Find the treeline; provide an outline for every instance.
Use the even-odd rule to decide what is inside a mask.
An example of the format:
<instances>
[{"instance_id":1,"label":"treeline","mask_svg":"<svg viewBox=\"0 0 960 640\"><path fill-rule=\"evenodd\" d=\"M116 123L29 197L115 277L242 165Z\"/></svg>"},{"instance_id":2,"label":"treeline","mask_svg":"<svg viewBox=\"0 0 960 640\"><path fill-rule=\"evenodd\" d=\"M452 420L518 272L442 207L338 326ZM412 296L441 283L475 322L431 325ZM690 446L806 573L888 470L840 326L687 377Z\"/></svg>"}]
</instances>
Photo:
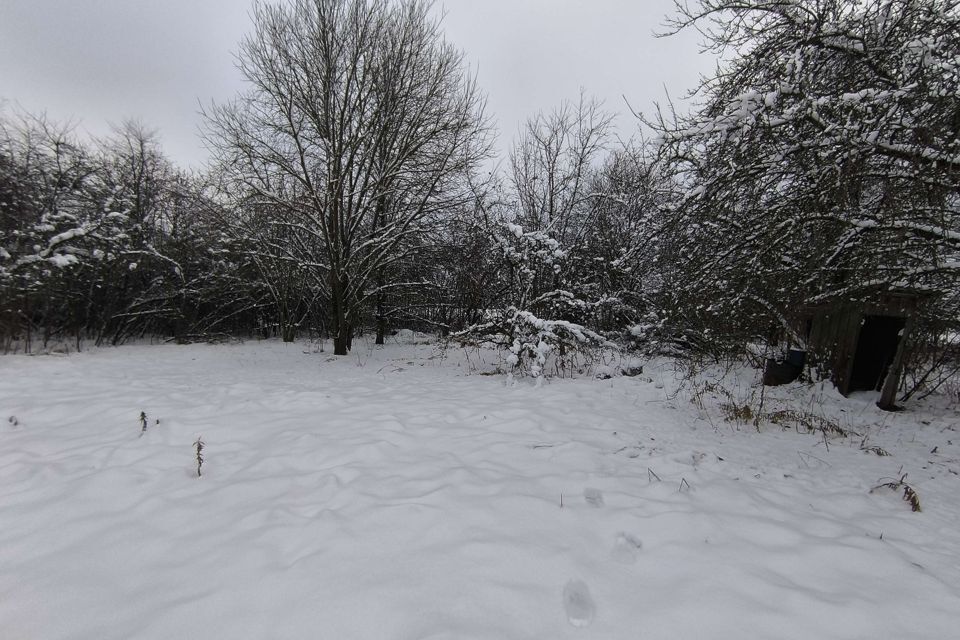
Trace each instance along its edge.
<instances>
[{"instance_id":1,"label":"treeline","mask_svg":"<svg viewBox=\"0 0 960 640\"><path fill-rule=\"evenodd\" d=\"M263 289L237 259L223 230L224 213L207 194L204 180L178 170L164 157L153 134L133 122L118 128L110 138L96 142L82 141L68 129L41 117L8 113L0 124L0 332L6 351L66 341L119 344L133 337L168 336L188 341L192 337L252 330L263 323Z\"/></svg>"},{"instance_id":2,"label":"treeline","mask_svg":"<svg viewBox=\"0 0 960 640\"><path fill-rule=\"evenodd\" d=\"M688 114L660 108L645 117L645 139L626 143L614 134L603 106L585 97L530 118L501 169L490 174L492 133L483 97L459 50L445 40L430 3L419 0L292 0L257 6L237 59L250 88L232 102L207 109L205 132L213 161L202 174L186 174L165 159L154 138L141 127L127 124L106 140L86 144L41 118L6 117L0 154L0 332L8 344L72 338L114 343L146 334L187 341L227 335L330 336L337 354L346 354L359 331L375 332L379 343L395 327L422 328L501 345L514 366L540 373L548 357L616 342L650 350L720 354L741 351L745 344L802 342L798 322L805 309L836 303L866 302L884 292L910 292L922 301L915 340L943 347L960 333L960 21L956 4L942 0L790 0L775 3L704 0L677 12L670 29L699 28L721 61L715 75L702 81Z\"/></svg>"}]
</instances>

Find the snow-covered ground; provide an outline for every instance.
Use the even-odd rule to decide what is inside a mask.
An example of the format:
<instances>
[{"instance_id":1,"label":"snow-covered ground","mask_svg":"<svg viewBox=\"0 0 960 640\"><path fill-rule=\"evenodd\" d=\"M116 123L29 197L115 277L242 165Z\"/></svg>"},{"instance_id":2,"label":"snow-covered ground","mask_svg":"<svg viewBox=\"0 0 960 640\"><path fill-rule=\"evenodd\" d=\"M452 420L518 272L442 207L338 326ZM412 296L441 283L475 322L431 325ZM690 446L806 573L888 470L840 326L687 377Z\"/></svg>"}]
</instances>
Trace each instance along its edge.
<instances>
[{"instance_id":1,"label":"snow-covered ground","mask_svg":"<svg viewBox=\"0 0 960 640\"><path fill-rule=\"evenodd\" d=\"M822 386L767 390L763 411L791 408L825 418L859 436L805 434L793 426L727 422L719 405L725 395L677 381L670 362L649 363L643 377L549 381L541 387L478 373L487 369L477 353L440 352L432 345L393 345L338 359L305 346L268 342L237 345L135 346L70 355L0 357L0 639L229 638L430 639L689 638L955 638L960 636L960 428L955 410L925 403L898 414L881 413L867 397L844 400ZM923 505L918 514L893 490L871 488L906 475ZM726 385L734 399L752 394L752 372L741 371ZM202 436L205 461L198 479L193 443ZM140 411L148 418L141 438Z\"/></svg>"}]
</instances>

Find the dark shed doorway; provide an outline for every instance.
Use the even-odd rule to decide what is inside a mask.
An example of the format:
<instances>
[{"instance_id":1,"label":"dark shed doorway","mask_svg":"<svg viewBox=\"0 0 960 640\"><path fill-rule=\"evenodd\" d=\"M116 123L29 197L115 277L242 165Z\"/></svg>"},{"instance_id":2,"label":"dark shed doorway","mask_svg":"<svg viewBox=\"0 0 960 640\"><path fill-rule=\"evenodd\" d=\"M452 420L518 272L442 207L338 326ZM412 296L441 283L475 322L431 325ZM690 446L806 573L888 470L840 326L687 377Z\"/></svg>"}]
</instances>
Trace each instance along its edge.
<instances>
[{"instance_id":1,"label":"dark shed doorway","mask_svg":"<svg viewBox=\"0 0 960 640\"><path fill-rule=\"evenodd\" d=\"M874 315L864 317L857 343L849 389L851 391L880 391L888 370L895 356L906 322L906 318Z\"/></svg>"}]
</instances>

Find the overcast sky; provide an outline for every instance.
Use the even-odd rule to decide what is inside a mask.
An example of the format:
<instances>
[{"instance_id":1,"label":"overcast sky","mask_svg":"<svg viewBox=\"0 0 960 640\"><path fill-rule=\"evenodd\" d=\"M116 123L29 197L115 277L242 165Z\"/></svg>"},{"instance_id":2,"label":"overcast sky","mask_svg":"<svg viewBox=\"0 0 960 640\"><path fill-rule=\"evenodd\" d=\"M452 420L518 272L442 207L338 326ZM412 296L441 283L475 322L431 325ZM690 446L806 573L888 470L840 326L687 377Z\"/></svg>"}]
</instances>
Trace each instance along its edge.
<instances>
[{"instance_id":1,"label":"overcast sky","mask_svg":"<svg viewBox=\"0 0 960 640\"><path fill-rule=\"evenodd\" d=\"M81 130L98 136L108 131L108 124L134 117L159 130L165 152L181 165L200 165L207 156L196 133L200 125L199 104L230 99L243 85L232 56L242 35L249 30L249 0L0 0L0 100L33 112L45 111L56 120L74 119ZM526 117L579 96L580 89L605 101L607 109L624 114L617 121L622 136L630 136L636 126L624 103L624 96L636 110L648 110L654 100L662 101L667 89L675 98L696 84L698 73L712 69L712 59L699 53L696 34L689 33L658 40L652 35L673 7L672 0L437 0L446 15L444 25L448 38L464 50L489 98L488 107L501 132L501 149L506 147Z\"/></svg>"}]
</instances>

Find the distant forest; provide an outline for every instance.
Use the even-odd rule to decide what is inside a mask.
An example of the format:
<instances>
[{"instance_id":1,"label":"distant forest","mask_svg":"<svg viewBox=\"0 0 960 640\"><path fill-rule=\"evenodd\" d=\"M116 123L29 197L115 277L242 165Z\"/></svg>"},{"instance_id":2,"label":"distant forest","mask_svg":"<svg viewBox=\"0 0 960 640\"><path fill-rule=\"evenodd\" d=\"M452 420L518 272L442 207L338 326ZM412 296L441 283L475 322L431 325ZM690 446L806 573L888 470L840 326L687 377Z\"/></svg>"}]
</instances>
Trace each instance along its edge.
<instances>
[{"instance_id":1,"label":"distant forest","mask_svg":"<svg viewBox=\"0 0 960 640\"><path fill-rule=\"evenodd\" d=\"M960 17L957 3L944 0L703 0L679 7L664 28L670 32L697 28L719 63L682 111L667 103L640 115L642 135L626 141L612 130L612 115L586 94L531 116L505 159L493 159L493 123L482 90L427 0L288 0L254 5L251 30L239 45L238 64L248 87L232 101L207 108L203 133L212 158L203 172L181 171L166 157L149 125L127 122L106 139L88 140L39 114L0 112L0 340L3 351L34 350L53 344L118 344L147 337L185 342L257 336L330 339L335 354L347 355L357 334L372 333L380 344L399 327L434 332L466 342L498 345L516 370L541 375L547 352L565 356L611 345L653 353L724 357L760 346L771 351L803 344L802 319L807 310L833 304L867 304L881 294L904 291L919 300L908 367L914 381L933 380L956 362L960 329Z\"/></svg>"}]
</instances>

